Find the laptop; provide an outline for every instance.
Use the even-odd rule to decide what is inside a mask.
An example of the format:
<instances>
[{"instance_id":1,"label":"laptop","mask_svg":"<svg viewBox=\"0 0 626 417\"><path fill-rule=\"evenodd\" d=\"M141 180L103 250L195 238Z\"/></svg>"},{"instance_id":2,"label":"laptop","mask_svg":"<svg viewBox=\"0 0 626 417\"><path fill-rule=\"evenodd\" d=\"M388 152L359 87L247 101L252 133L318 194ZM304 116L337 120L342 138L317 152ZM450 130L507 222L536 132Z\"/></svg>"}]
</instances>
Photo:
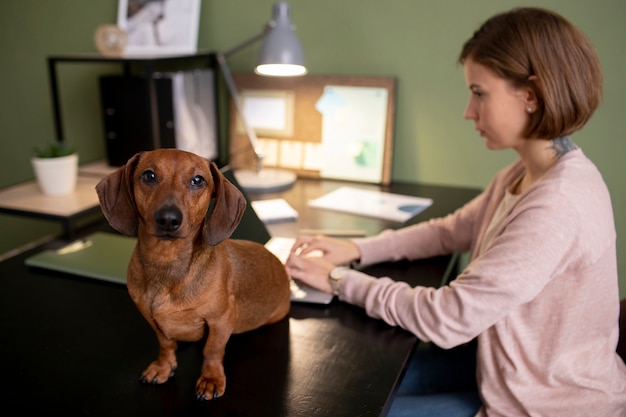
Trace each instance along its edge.
<instances>
[{"instance_id":1,"label":"laptop","mask_svg":"<svg viewBox=\"0 0 626 417\"><path fill-rule=\"evenodd\" d=\"M290 278L291 282L291 301L320 304L328 304L333 300L333 295L315 289L305 284L294 278ZM295 242L295 238L283 237L272 237L265 245L266 248L273 253L284 264L289 256L291 248ZM316 256L315 253L310 256Z\"/></svg>"}]
</instances>

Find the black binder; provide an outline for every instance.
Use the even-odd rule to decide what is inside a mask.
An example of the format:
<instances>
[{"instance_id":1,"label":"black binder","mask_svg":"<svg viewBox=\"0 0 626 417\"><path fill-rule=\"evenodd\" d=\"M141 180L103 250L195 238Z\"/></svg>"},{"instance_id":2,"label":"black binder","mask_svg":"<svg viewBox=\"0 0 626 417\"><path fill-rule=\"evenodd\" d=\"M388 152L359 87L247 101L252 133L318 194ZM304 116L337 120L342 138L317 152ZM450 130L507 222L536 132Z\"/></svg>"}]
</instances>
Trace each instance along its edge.
<instances>
[{"instance_id":1,"label":"black binder","mask_svg":"<svg viewBox=\"0 0 626 417\"><path fill-rule=\"evenodd\" d=\"M122 166L137 152L161 148L175 148L174 110L172 92L172 81L168 76L154 77L155 93L156 122L158 130L158 136L154 134L150 95L150 79L138 76L128 76L111 75L100 77L100 89L107 156L110 166Z\"/></svg>"}]
</instances>

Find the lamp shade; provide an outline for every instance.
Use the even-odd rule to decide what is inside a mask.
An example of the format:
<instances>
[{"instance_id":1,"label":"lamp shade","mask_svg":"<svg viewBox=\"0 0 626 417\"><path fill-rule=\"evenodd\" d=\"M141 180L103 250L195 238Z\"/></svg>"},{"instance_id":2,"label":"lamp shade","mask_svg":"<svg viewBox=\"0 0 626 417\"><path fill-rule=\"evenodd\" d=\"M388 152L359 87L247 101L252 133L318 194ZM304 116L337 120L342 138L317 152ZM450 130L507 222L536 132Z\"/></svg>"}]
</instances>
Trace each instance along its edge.
<instances>
[{"instance_id":1,"label":"lamp shade","mask_svg":"<svg viewBox=\"0 0 626 417\"><path fill-rule=\"evenodd\" d=\"M273 17L269 24L269 30L261 47L257 66L255 72L260 75L271 76L296 76L305 75L307 71L304 65L304 59L301 45L292 28L289 4L285 2L277 2L273 8Z\"/></svg>"}]
</instances>

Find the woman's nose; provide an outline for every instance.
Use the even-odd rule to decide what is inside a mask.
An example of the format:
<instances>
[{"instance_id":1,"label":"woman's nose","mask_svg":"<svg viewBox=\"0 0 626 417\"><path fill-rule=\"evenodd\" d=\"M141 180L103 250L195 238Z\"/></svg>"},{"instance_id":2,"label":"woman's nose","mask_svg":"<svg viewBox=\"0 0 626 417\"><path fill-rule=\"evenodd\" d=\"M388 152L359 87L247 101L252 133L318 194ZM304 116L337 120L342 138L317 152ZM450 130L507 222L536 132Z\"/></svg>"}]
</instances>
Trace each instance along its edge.
<instances>
[{"instance_id":1,"label":"woman's nose","mask_svg":"<svg viewBox=\"0 0 626 417\"><path fill-rule=\"evenodd\" d=\"M477 118L477 112L476 112L471 104L471 101L467 103L463 116L465 120L476 120Z\"/></svg>"}]
</instances>

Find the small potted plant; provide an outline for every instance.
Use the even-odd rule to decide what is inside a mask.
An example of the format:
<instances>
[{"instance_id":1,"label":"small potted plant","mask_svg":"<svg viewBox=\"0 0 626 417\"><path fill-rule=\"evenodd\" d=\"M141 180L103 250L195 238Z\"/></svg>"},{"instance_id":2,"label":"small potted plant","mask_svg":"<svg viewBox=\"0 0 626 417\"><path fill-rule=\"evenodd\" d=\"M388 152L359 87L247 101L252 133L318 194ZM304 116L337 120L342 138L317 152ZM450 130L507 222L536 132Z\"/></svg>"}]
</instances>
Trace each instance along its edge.
<instances>
[{"instance_id":1,"label":"small potted plant","mask_svg":"<svg viewBox=\"0 0 626 417\"><path fill-rule=\"evenodd\" d=\"M62 142L52 142L45 146L41 147L35 147L34 151L34 155L31 160L37 181L43 193L47 195L61 195L68 194L74 191L76 186L78 170L78 155L75 149Z\"/></svg>"}]
</instances>

